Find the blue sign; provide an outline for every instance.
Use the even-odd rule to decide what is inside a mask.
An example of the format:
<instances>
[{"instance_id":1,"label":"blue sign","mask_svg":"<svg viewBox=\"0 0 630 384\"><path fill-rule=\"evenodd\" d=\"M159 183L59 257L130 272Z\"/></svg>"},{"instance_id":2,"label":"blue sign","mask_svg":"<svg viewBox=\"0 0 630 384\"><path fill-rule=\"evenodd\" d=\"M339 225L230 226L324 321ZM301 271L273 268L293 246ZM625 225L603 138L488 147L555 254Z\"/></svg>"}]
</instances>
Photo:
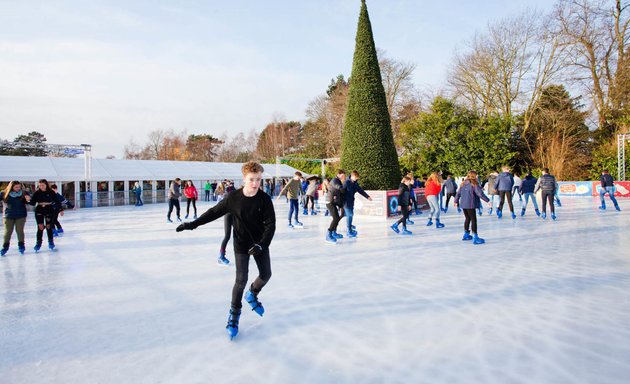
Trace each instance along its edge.
<instances>
[{"instance_id":1,"label":"blue sign","mask_svg":"<svg viewBox=\"0 0 630 384\"><path fill-rule=\"evenodd\" d=\"M64 152L64 154L70 155L74 155L83 154L84 152L84 150L82 149L65 149Z\"/></svg>"}]
</instances>

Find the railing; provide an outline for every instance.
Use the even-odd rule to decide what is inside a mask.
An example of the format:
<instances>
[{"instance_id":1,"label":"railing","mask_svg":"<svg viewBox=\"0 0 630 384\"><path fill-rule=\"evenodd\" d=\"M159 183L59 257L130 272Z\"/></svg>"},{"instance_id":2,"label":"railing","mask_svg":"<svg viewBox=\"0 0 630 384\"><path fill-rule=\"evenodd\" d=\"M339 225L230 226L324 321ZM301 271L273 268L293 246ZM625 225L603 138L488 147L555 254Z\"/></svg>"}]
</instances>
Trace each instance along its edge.
<instances>
[{"instance_id":1,"label":"railing","mask_svg":"<svg viewBox=\"0 0 630 384\"><path fill-rule=\"evenodd\" d=\"M113 206L135 205L137 202L136 194L131 191L126 192L122 191L102 191L100 192L85 192L77 193L75 199L69 198L69 200L78 208L85 208ZM162 190L144 190L142 193L142 201L144 204L163 203L166 201L166 195L168 191Z\"/></svg>"}]
</instances>

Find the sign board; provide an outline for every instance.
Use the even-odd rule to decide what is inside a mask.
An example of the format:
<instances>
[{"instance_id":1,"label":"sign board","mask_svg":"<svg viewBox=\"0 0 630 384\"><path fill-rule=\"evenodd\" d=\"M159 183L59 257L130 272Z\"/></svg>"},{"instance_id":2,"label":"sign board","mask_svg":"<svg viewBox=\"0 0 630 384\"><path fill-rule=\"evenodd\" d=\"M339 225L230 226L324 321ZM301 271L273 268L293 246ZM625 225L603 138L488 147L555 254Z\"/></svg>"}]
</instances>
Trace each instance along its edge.
<instances>
[{"instance_id":1,"label":"sign board","mask_svg":"<svg viewBox=\"0 0 630 384\"><path fill-rule=\"evenodd\" d=\"M559 196L592 196L592 182L559 182Z\"/></svg>"},{"instance_id":2,"label":"sign board","mask_svg":"<svg viewBox=\"0 0 630 384\"><path fill-rule=\"evenodd\" d=\"M615 194L614 192L615 197L630 197L630 182L626 181L614 181L615 190ZM594 181L592 184L592 196L599 196L601 188L601 183L598 181Z\"/></svg>"}]
</instances>

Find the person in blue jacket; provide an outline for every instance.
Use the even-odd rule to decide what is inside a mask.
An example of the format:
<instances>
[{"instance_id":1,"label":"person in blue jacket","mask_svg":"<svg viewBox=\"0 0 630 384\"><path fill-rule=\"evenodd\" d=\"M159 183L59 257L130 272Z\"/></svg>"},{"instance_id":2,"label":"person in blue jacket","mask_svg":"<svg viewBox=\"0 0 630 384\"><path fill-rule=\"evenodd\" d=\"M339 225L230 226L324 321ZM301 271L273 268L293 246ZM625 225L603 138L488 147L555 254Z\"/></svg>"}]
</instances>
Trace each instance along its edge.
<instances>
[{"instance_id":1,"label":"person in blue jacket","mask_svg":"<svg viewBox=\"0 0 630 384\"><path fill-rule=\"evenodd\" d=\"M413 233L407 230L407 225L406 227L411 201L410 191L413 186L413 178L409 177L409 175L406 175L401 182L399 187L397 201L398 199L398 207L397 209L401 211L401 218L391 226L392 230L397 233L401 233L398 227L399 223L403 225L402 235L410 235Z\"/></svg>"},{"instance_id":2,"label":"person in blue jacket","mask_svg":"<svg viewBox=\"0 0 630 384\"><path fill-rule=\"evenodd\" d=\"M357 236L357 232L352 224L353 220L354 205L355 197L354 195L358 192L363 196L370 201L373 199L359 186L358 180L360 176L358 172L355 169L351 174L350 178L345 181L344 188L345 193L344 194L344 210L347 221L347 236L351 238Z\"/></svg>"},{"instance_id":3,"label":"person in blue jacket","mask_svg":"<svg viewBox=\"0 0 630 384\"><path fill-rule=\"evenodd\" d=\"M58 220L59 214L63 216L63 212L66 207L72 209L74 208L74 205L62 195L58 192L56 184L51 184L51 189L57 196L58 203L53 206L54 210L53 223L53 236L57 236L62 233L64 233L63 227L62 227Z\"/></svg>"},{"instance_id":4,"label":"person in blue jacket","mask_svg":"<svg viewBox=\"0 0 630 384\"><path fill-rule=\"evenodd\" d=\"M499 205L497 209L497 217L501 220L503 207L506 197L512 218L515 219L516 217L514 210L512 199L512 193L514 185L514 179L512 175L508 166L502 166L502 173L499 174L496 181L495 188L499 194L500 201Z\"/></svg>"},{"instance_id":5,"label":"person in blue jacket","mask_svg":"<svg viewBox=\"0 0 630 384\"><path fill-rule=\"evenodd\" d=\"M537 216L540 216L540 213L535 194L534 195L534 190L537 183L537 178L532 175L531 170L522 181L520 188L520 194L524 196L524 201L523 206L521 212L521 216L525 216L526 209L529 201L531 198Z\"/></svg>"},{"instance_id":6,"label":"person in blue jacket","mask_svg":"<svg viewBox=\"0 0 630 384\"><path fill-rule=\"evenodd\" d=\"M473 244L481 244L485 243L485 239L479 238L477 231L477 222L476 209L480 208L481 205L480 200L490 203L489 198L484 194L482 189L479 185L476 171L469 171L465 179L460 186L455 196L454 205L457 207L461 207L465 216L465 221L464 226L465 232L462 241L473 240ZM470 229L472 229L473 236L470 235Z\"/></svg>"},{"instance_id":7,"label":"person in blue jacket","mask_svg":"<svg viewBox=\"0 0 630 384\"><path fill-rule=\"evenodd\" d=\"M18 181L11 181L2 193L2 202L4 206L4 236L2 248L0 251L0 256L5 256L8 251L10 246L10 242L14 229L17 234L18 240L18 249L21 254L25 252L24 230L27 214L26 204L30 203L30 195L26 192L22 190L22 184Z\"/></svg>"},{"instance_id":8,"label":"person in blue jacket","mask_svg":"<svg viewBox=\"0 0 630 384\"><path fill-rule=\"evenodd\" d=\"M605 210L606 208L605 202L604 198L606 194L608 194L615 207L616 211L620 211L620 208L616 199L614 196L615 190L614 181L608 170L604 169L600 178L600 183L601 187L599 193L601 205L600 204L599 209Z\"/></svg>"}]
</instances>

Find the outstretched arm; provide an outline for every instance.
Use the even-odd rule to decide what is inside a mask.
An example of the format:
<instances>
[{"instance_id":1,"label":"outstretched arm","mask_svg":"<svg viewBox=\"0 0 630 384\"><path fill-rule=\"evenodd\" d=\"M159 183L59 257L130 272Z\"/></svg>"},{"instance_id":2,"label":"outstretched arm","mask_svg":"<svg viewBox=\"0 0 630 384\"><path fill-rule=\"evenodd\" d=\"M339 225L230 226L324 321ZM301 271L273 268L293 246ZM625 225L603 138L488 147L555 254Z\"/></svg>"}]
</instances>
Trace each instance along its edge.
<instances>
[{"instance_id":1,"label":"outstretched arm","mask_svg":"<svg viewBox=\"0 0 630 384\"><path fill-rule=\"evenodd\" d=\"M215 220L219 218L228 213L228 204L229 200L229 197L222 200L216 205L205 212L198 218L191 222L187 222L179 225L176 229L177 232L180 232L184 230L191 230L195 229L199 226L206 224Z\"/></svg>"}]
</instances>

